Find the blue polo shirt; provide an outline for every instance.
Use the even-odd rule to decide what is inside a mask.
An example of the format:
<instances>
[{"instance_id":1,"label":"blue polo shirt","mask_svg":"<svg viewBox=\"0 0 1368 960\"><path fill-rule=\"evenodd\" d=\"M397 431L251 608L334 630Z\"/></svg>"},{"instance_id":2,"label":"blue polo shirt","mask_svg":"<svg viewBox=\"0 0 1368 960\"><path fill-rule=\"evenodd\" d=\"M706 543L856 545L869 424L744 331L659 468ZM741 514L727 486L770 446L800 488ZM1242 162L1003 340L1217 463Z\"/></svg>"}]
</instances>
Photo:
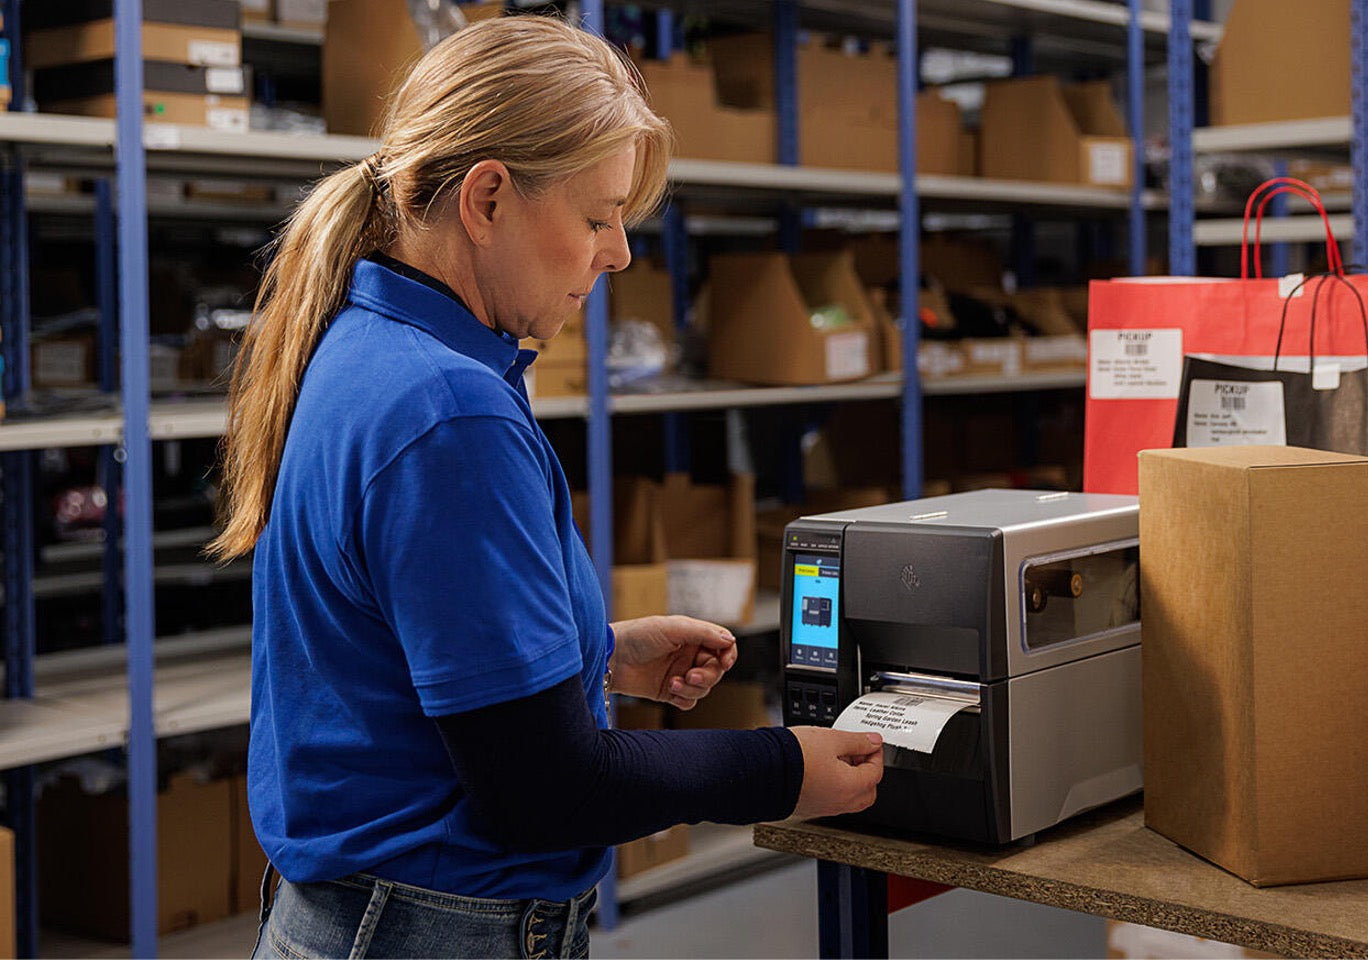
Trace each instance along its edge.
<instances>
[{"instance_id":1,"label":"blue polo shirt","mask_svg":"<svg viewBox=\"0 0 1368 960\"><path fill-rule=\"evenodd\" d=\"M601 690L610 642L600 588L572 516L569 490L557 457L532 415L521 373L535 355L482 324L454 298L370 260L355 267L348 302L325 333L305 374L283 454L270 515L255 551L252 708L248 782L253 826L270 861L292 882L320 881L362 871L408 884L474 897L568 899L598 882L608 865L605 848L546 854L513 854L482 838L471 824L463 794L434 718L528 696L578 675L599 726L607 726ZM535 744L508 743L508 776L525 780L527 790L556 790L538 779Z\"/></svg>"}]
</instances>

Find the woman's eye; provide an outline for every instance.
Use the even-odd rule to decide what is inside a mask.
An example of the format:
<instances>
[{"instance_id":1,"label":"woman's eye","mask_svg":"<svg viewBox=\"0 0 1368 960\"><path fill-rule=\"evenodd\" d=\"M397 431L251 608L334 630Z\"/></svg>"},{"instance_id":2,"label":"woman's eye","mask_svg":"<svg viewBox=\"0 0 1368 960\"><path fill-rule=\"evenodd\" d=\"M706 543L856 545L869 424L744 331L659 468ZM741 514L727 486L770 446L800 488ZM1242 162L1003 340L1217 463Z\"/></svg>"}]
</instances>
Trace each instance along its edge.
<instances>
[{"instance_id":1,"label":"woman's eye","mask_svg":"<svg viewBox=\"0 0 1368 960\"><path fill-rule=\"evenodd\" d=\"M588 222L594 234L607 229L611 226L607 221L591 220Z\"/></svg>"}]
</instances>

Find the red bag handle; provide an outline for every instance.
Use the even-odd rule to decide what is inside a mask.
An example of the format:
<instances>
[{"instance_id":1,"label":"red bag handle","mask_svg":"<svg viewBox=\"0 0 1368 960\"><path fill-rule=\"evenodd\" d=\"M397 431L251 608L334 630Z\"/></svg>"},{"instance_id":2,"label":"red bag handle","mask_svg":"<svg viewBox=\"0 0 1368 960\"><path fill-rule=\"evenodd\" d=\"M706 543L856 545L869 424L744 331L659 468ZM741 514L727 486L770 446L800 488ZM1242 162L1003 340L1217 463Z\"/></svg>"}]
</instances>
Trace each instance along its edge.
<instances>
[{"instance_id":1,"label":"red bag handle","mask_svg":"<svg viewBox=\"0 0 1368 960\"><path fill-rule=\"evenodd\" d=\"M1306 198L1320 214L1327 233L1327 265L1330 272L1343 275L1344 267L1339 247L1332 234L1325 208L1319 194L1309 195L1297 187L1283 186L1272 190L1264 196L1259 205L1256 221L1255 238L1254 242L1256 275L1261 279L1261 263L1257 255L1261 241L1261 225L1266 208L1273 198L1281 194L1290 193Z\"/></svg>"},{"instance_id":2,"label":"red bag handle","mask_svg":"<svg viewBox=\"0 0 1368 960\"><path fill-rule=\"evenodd\" d=\"M1277 195L1290 193L1307 199L1320 215L1326 231L1327 264L1331 272L1344 274L1343 264L1323 202L1318 191L1306 182L1290 177L1280 177L1264 182L1250 194L1245 208L1241 247L1241 279L1249 279L1250 246L1248 233L1251 216L1255 218L1255 234L1253 248L1253 258L1255 277L1262 280L1262 266L1259 256L1262 220L1268 203ZM1260 201L1256 212L1254 208L1256 199Z\"/></svg>"}]
</instances>

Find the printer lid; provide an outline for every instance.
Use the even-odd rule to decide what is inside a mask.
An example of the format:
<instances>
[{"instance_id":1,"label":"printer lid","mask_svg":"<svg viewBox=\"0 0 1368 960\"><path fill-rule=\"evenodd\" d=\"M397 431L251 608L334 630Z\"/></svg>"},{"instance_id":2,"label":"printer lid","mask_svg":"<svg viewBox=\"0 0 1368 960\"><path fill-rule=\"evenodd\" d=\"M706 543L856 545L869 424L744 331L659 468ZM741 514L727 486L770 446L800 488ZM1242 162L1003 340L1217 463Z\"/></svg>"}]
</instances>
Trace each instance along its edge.
<instances>
[{"instance_id":1,"label":"printer lid","mask_svg":"<svg viewBox=\"0 0 1368 960\"><path fill-rule=\"evenodd\" d=\"M1138 512L1138 496L1011 489L987 489L808 516L802 519L820 521L930 524L1009 531L1061 520Z\"/></svg>"}]
</instances>

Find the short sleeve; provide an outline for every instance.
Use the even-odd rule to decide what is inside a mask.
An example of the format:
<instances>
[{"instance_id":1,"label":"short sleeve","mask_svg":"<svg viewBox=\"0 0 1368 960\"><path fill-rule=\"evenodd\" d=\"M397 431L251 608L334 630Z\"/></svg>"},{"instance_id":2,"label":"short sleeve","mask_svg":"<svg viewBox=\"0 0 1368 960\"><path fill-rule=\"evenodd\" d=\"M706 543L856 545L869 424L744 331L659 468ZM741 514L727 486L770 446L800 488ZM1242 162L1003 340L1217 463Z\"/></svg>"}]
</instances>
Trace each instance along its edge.
<instances>
[{"instance_id":1,"label":"short sleeve","mask_svg":"<svg viewBox=\"0 0 1368 960\"><path fill-rule=\"evenodd\" d=\"M409 446L374 478L363 495L353 534L359 562L380 612L400 641L424 713L430 716L453 714L537 693L581 672L582 663L555 514L550 468L539 440L522 424L501 417L467 417L441 422Z\"/></svg>"}]
</instances>

